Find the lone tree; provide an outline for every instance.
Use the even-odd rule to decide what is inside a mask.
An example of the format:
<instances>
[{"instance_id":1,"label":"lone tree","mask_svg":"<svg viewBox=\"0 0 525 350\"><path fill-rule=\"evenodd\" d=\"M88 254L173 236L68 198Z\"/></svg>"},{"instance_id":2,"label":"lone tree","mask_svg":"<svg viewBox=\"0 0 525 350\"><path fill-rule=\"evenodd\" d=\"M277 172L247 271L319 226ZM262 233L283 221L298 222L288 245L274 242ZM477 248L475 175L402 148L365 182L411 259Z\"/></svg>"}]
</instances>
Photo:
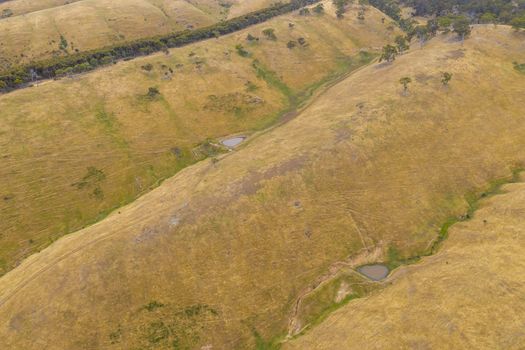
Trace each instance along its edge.
<instances>
[{"instance_id":1,"label":"lone tree","mask_svg":"<svg viewBox=\"0 0 525 350\"><path fill-rule=\"evenodd\" d=\"M397 49L400 54L409 49L409 44L406 38L407 37L401 36L403 35L399 35L395 38L395 42L397 46Z\"/></svg>"},{"instance_id":2,"label":"lone tree","mask_svg":"<svg viewBox=\"0 0 525 350\"><path fill-rule=\"evenodd\" d=\"M453 29L456 34L461 38L461 41L465 41L463 40L470 35L471 31L470 22L466 17L462 16L459 16L453 23Z\"/></svg>"},{"instance_id":3,"label":"lone tree","mask_svg":"<svg viewBox=\"0 0 525 350\"><path fill-rule=\"evenodd\" d=\"M443 72L441 81L444 86L448 86L449 83L452 78L452 73L447 72Z\"/></svg>"},{"instance_id":4,"label":"lone tree","mask_svg":"<svg viewBox=\"0 0 525 350\"><path fill-rule=\"evenodd\" d=\"M390 63L394 61L398 53L398 51L396 47L392 45L388 44L383 47L381 56L380 57L379 62L386 61Z\"/></svg>"},{"instance_id":5,"label":"lone tree","mask_svg":"<svg viewBox=\"0 0 525 350\"><path fill-rule=\"evenodd\" d=\"M408 90L408 86L412 81L413 80L409 77L404 77L399 80L399 81L403 86L403 95L406 95Z\"/></svg>"}]
</instances>

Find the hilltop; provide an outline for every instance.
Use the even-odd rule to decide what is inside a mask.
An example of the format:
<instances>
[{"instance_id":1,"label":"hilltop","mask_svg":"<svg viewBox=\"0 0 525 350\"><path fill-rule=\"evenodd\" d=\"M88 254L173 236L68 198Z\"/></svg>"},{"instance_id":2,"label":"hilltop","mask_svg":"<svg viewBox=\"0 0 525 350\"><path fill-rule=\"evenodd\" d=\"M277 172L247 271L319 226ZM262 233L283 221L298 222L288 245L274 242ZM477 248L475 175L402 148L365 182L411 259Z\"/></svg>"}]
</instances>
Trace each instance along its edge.
<instances>
[{"instance_id":1,"label":"hilltop","mask_svg":"<svg viewBox=\"0 0 525 350\"><path fill-rule=\"evenodd\" d=\"M187 167L152 191L94 225L64 237L36 255L30 257L0 279L0 335L9 348L71 348L144 349L193 348L246 348L270 346L314 323L326 312L344 304L355 290L362 296L375 291L376 285L355 274L354 268L368 262L383 262L392 268L431 252L444 224L470 215L476 199L489 189L491 181L507 179L524 164L525 122L523 92L524 75L514 68L513 62L525 62L525 48L522 36L505 26L475 26L471 38L462 43L453 35L442 35L400 57L393 63L376 63L357 70L321 94L287 122L254 135L235 151ZM86 99L90 89L80 87L91 79L107 92L116 77L135 72L122 94L125 101L151 84L132 84L140 76L136 68L144 63L139 60L122 64L109 79L103 69L80 79L50 83L33 90L22 90L0 97L0 102L35 101L29 94L41 91L51 94L76 86L74 104ZM244 45L265 66L270 65L295 92L311 74L306 65L298 69L290 58L279 72L280 56ZM340 22L321 21L315 28L308 19L301 26L313 28L307 41L319 36L318 46L347 43L341 33L341 41L327 39L322 30ZM136 128L142 131L139 145L162 137L145 129L158 120L145 120ZM115 160L107 157L105 146L95 147L107 170ZM110 104L123 125L129 113L117 114L125 105L119 100ZM281 24L272 24L278 38L291 20L285 16ZM337 292L342 281L347 284L342 299L334 299L330 293ZM441 84L442 72L450 72L453 77L448 87ZM406 93L399 82L404 76L413 79ZM183 92L158 83L162 94ZM321 58L317 70L335 61ZM219 129L197 118L194 124ZM210 74L220 69L207 60ZM185 47L185 54L207 52ZM11 118L16 125L25 125L20 116ZM278 45L271 42L267 46L280 47L291 39L287 38ZM154 105L147 112L160 118ZM233 34L229 47L237 43ZM242 62L242 54L231 58ZM148 59L168 59L160 55Z\"/></svg>"}]
</instances>

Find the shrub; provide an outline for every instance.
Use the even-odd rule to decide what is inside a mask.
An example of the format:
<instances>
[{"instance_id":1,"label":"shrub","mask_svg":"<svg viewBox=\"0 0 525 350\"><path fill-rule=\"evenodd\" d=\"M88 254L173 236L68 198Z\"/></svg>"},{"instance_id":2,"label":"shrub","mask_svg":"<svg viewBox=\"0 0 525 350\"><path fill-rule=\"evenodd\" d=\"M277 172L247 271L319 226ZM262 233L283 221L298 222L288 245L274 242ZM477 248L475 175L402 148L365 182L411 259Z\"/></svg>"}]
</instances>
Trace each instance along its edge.
<instances>
[{"instance_id":1,"label":"shrub","mask_svg":"<svg viewBox=\"0 0 525 350\"><path fill-rule=\"evenodd\" d=\"M443 72L441 81L444 86L448 86L448 84L452 78L452 73L447 72Z\"/></svg>"},{"instance_id":2,"label":"shrub","mask_svg":"<svg viewBox=\"0 0 525 350\"><path fill-rule=\"evenodd\" d=\"M158 88L156 87L149 87L147 95L148 97L153 98L161 94Z\"/></svg>"},{"instance_id":3,"label":"shrub","mask_svg":"<svg viewBox=\"0 0 525 350\"><path fill-rule=\"evenodd\" d=\"M0 18L4 18L11 17L13 15L13 11L10 9L6 8L5 10L4 8L0 14Z\"/></svg>"},{"instance_id":4,"label":"shrub","mask_svg":"<svg viewBox=\"0 0 525 350\"><path fill-rule=\"evenodd\" d=\"M275 30L272 28L266 28L268 29L264 29L262 33L263 33L268 40L276 40L277 38L275 34Z\"/></svg>"},{"instance_id":5,"label":"shrub","mask_svg":"<svg viewBox=\"0 0 525 350\"><path fill-rule=\"evenodd\" d=\"M515 69L521 73L525 73L525 63L521 63L521 64L517 62L513 62L514 68Z\"/></svg>"},{"instance_id":6,"label":"shrub","mask_svg":"<svg viewBox=\"0 0 525 350\"><path fill-rule=\"evenodd\" d=\"M324 14L324 7L322 3L320 3L313 8L313 12L314 12L319 15L322 14Z\"/></svg>"},{"instance_id":7,"label":"shrub","mask_svg":"<svg viewBox=\"0 0 525 350\"><path fill-rule=\"evenodd\" d=\"M237 53L242 57L249 57L250 55L250 53L246 50L244 48L241 44L239 44L235 46Z\"/></svg>"},{"instance_id":8,"label":"shrub","mask_svg":"<svg viewBox=\"0 0 525 350\"><path fill-rule=\"evenodd\" d=\"M246 38L246 40L250 42L257 41L259 40L259 38L254 36L253 35L249 33Z\"/></svg>"},{"instance_id":9,"label":"shrub","mask_svg":"<svg viewBox=\"0 0 525 350\"><path fill-rule=\"evenodd\" d=\"M60 41L59 46L60 49L65 51L67 49L68 45L68 43L64 36L61 35L60 37Z\"/></svg>"},{"instance_id":10,"label":"shrub","mask_svg":"<svg viewBox=\"0 0 525 350\"><path fill-rule=\"evenodd\" d=\"M302 16L309 16L310 14L310 12L308 8L301 8L299 11L299 15Z\"/></svg>"}]
</instances>

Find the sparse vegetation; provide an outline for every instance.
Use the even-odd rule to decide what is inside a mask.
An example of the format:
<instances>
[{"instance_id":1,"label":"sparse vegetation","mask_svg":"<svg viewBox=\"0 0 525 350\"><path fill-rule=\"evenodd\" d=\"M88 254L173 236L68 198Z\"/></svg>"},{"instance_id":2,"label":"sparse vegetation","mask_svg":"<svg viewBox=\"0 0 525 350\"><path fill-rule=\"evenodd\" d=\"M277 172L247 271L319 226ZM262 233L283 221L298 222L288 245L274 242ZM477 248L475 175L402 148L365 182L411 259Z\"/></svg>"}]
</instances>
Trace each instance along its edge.
<instances>
[{"instance_id":1,"label":"sparse vegetation","mask_svg":"<svg viewBox=\"0 0 525 350\"><path fill-rule=\"evenodd\" d=\"M259 329L261 339L273 339L273 334L282 334L298 293L317 286L317 278L360 259L381 258L386 247L396 246L399 260L420 254L435 241L438 229L446 217L465 215L469 207L462 194L507 171L511 163L524 161L518 151L524 134L521 92L522 78L511 68L509 57L520 58L518 34L505 35L507 27L483 30L484 38L465 42L468 55L458 56L458 45L440 37L421 51L401 57L402 65L371 65L333 86L289 123L270 130L230 156L222 157L216 168L209 161L198 163L104 221L69 237L6 276L0 287L1 296L22 285L2 307L0 322L7 325L17 313L47 320L23 335L3 326L2 338L16 346L45 333L49 341L70 348L93 341L110 342L109 334L122 329L117 348L203 348L212 343L215 348L249 348L256 344L249 331ZM43 177L59 185L52 172L60 165L60 181L72 171L81 180L73 165L83 156L107 173L104 201L120 204L126 193L113 190L132 187L148 189L176 171L168 166L187 154L213 153L215 138L269 125L293 98L333 70L359 63L359 57L331 56L355 47L345 22L328 19L316 28L317 15L307 19L297 17L298 27L279 36L277 43L264 42L251 46L253 61L228 55L247 32L175 51L170 57L162 55L121 64L72 81L60 81L2 96L3 124L27 136L22 149L3 141L14 161L3 159L3 168L9 172L19 170L19 164L30 163L36 177L15 179L16 197L4 207L24 201L25 185ZM43 191L46 206L25 216L30 223L43 217L62 218L69 212L56 209L67 200L72 214L84 217L94 215L80 206L90 192L78 191L69 182L59 201ZM245 97L247 80L259 85L256 95L268 102L265 111L239 117L228 103ZM307 55L309 49L288 51L285 43L302 35L308 38L318 58L298 67L278 57ZM89 333L80 336L69 331L71 314L33 306L50 297L58 305L62 300ZM436 88L440 80L435 68L456 72L458 62L462 70L453 83L460 96ZM366 26L354 26L358 39L386 35L364 47L379 47L394 39L384 30L369 32ZM399 78L409 74L418 83L413 98L402 98L397 92ZM163 65L185 64L174 82L155 80ZM324 298L312 298L312 316L332 311L333 293ZM163 95L152 104L141 97L155 83ZM114 137L120 133L133 143L127 149L115 151ZM94 116L91 108L103 109L113 126L110 130ZM144 74L140 67L150 61L155 64L157 74ZM210 302L220 318L193 305ZM340 292L343 301L354 294L336 284L330 291ZM192 63L198 56L210 63L198 72ZM288 18L281 22L256 27L257 32L266 27L287 28ZM373 28L383 28L376 13L367 20ZM479 84L478 71L491 76L491 84ZM82 270L97 278L86 282L76 277ZM161 300L165 306L147 310L149 300ZM54 88L61 91L61 97L46 101ZM93 303L93 294L109 298L105 303ZM31 225L32 232L53 224ZM320 31L328 29L336 44ZM67 144L67 154L55 151ZM50 105L57 106L51 113L43 113ZM67 189L79 196L74 202ZM461 164L460 180L454 171ZM45 154L57 155L62 164ZM58 324L67 329L54 333ZM29 107L40 100L37 111ZM406 152L414 144L418 152ZM260 262L272 261L272 269Z\"/></svg>"},{"instance_id":2,"label":"sparse vegetation","mask_svg":"<svg viewBox=\"0 0 525 350\"><path fill-rule=\"evenodd\" d=\"M43 79L58 77L57 71L63 74L65 70L71 72L70 68L82 65L90 70L119 59L130 59L138 56L147 55L155 52L164 51L168 48L179 47L198 41L215 37L216 32L222 35L234 32L254 24L263 22L273 17L299 9L306 5L316 3L320 0L293 0L289 3L279 3L269 8L261 10L207 27L193 30L188 30L153 38L139 40L89 52L79 53L32 63L25 66L17 67L5 72L0 72L0 81L4 91L8 91L22 86L26 83L34 81L34 76ZM276 38L274 31L269 28L264 35L272 41ZM63 51L68 47L66 39L61 40L59 46Z\"/></svg>"},{"instance_id":3,"label":"sparse vegetation","mask_svg":"<svg viewBox=\"0 0 525 350\"><path fill-rule=\"evenodd\" d=\"M78 189L84 189L84 188L92 186L106 179L106 177L103 171L92 166L91 166L87 168L87 172L86 174L82 179L82 180L73 184L72 185Z\"/></svg>"},{"instance_id":4,"label":"sparse vegetation","mask_svg":"<svg viewBox=\"0 0 525 350\"><path fill-rule=\"evenodd\" d=\"M156 301L151 301L151 302L147 304L144 308L149 311L153 311L157 309L165 306L164 304Z\"/></svg>"}]
</instances>

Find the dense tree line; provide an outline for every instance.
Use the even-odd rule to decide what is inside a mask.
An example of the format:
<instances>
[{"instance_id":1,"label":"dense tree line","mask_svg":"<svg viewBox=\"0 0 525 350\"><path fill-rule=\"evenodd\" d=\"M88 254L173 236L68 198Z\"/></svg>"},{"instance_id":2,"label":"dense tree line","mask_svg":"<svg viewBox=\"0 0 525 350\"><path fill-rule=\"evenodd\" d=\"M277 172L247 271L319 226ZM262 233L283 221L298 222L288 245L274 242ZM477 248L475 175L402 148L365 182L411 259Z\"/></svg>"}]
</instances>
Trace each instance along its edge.
<instances>
[{"instance_id":1,"label":"dense tree line","mask_svg":"<svg viewBox=\"0 0 525 350\"><path fill-rule=\"evenodd\" d=\"M525 28L525 0L402 0L405 4L414 8L416 15L425 16L435 16L437 17L462 14L468 17L472 21L478 23L502 23L511 24L517 28Z\"/></svg>"},{"instance_id":2,"label":"dense tree line","mask_svg":"<svg viewBox=\"0 0 525 350\"><path fill-rule=\"evenodd\" d=\"M99 66L106 65L122 59L126 60L156 52L165 51L169 48L179 47L202 40L216 37L234 32L277 16L297 10L305 6L317 3L321 0L293 0L287 4L279 3L268 8L250 13L230 20L220 22L210 26L193 30L187 30L157 37L137 40L92 51L65 56L32 63L0 73L0 91L6 92L26 85L36 80L53 78L91 70Z\"/></svg>"}]
</instances>

